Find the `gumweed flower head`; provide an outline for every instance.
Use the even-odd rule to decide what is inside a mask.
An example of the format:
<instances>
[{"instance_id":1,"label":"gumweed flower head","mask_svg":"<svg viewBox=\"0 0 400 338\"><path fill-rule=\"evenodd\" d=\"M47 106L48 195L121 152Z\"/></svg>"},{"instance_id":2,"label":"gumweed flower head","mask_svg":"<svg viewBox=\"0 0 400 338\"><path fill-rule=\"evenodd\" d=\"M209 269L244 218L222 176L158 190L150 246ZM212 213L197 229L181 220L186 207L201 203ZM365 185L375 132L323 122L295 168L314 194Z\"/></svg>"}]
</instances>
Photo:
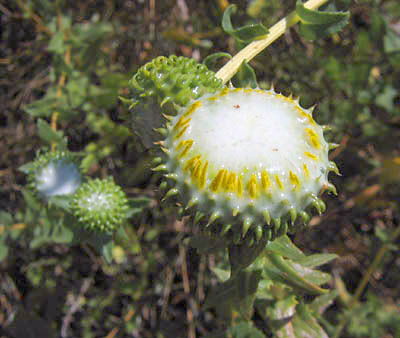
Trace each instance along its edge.
<instances>
[{"instance_id":1,"label":"gumweed flower head","mask_svg":"<svg viewBox=\"0 0 400 338\"><path fill-rule=\"evenodd\" d=\"M112 178L102 180L98 179L92 179L81 185L74 195L72 202L72 207L73 213L80 223L87 229L107 233L111 233L119 227L126 219L129 208L128 204L128 200L125 194L119 186L115 184Z\"/></svg>"},{"instance_id":2,"label":"gumweed flower head","mask_svg":"<svg viewBox=\"0 0 400 338\"><path fill-rule=\"evenodd\" d=\"M32 167L27 171L29 184L31 188L44 198L49 198L53 196L68 195L74 194L81 184L82 180L82 174L78 164L70 153L64 151L44 152L38 152L38 153Z\"/></svg>"},{"instance_id":3,"label":"gumweed flower head","mask_svg":"<svg viewBox=\"0 0 400 338\"><path fill-rule=\"evenodd\" d=\"M292 232L309 221L313 209L320 214L325 211L325 205L319 196L326 190L336 193L336 189L328 180L328 172L333 171L338 172L336 165L328 159L328 150L335 146L326 142L323 135L323 128L314 121L311 110L303 109L293 97L286 97L271 90L232 88L226 88L215 94L208 94L181 109L178 115L171 118L166 127L167 133L165 140L159 143L166 156L158 159L159 164L154 170L167 172L165 176L170 188L166 194L166 198L177 195L186 213L192 213L196 222L200 225L202 230L213 236L222 236L230 243L238 244L243 242L252 245L262 239L271 240L288 232Z\"/></svg>"},{"instance_id":4,"label":"gumweed flower head","mask_svg":"<svg viewBox=\"0 0 400 338\"><path fill-rule=\"evenodd\" d=\"M162 113L175 114L177 108L186 106L191 100L199 98L207 93L214 93L224 87L222 81L215 77L215 73L211 71L204 65L197 62L194 59L173 55L168 57L162 56L156 58L141 67L129 82L130 93L128 98L122 100L127 103L131 112L128 119L131 120L132 130L139 135L141 140L146 147L151 147L156 137L153 129L161 127L165 121L160 113L160 108Z\"/></svg>"}]
</instances>

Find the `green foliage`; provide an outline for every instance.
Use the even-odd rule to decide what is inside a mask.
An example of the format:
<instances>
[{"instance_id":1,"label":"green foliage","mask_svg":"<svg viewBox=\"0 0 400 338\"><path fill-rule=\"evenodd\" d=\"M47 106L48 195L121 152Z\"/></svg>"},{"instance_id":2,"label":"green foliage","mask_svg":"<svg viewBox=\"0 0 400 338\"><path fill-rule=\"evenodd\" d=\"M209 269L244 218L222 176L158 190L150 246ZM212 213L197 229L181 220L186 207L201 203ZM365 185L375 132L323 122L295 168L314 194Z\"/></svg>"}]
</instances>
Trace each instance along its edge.
<instances>
[{"instance_id":1,"label":"green foliage","mask_svg":"<svg viewBox=\"0 0 400 338\"><path fill-rule=\"evenodd\" d=\"M398 32L399 2L395 0L377 1L333 0L319 10L306 10L301 2L254 0L250 2L230 1L161 1L149 2L82 2L18 0L2 5L1 84L2 112L0 119L0 336L81 337L188 337L191 329L199 337L333 337L341 320L348 320L341 337L396 337L400 335L399 310L398 240L392 239L399 222L399 120L400 36ZM175 207L158 202L160 174L151 172L154 149L143 150L142 143L150 149L156 137L152 134L153 122L166 123L160 113L174 114L178 106L202 93L222 87L211 71L247 44L263 38L271 25L295 9L301 22L248 64L244 62L232 82L236 86L269 88L272 83L279 92L300 96L303 107L318 103L314 119L331 126L329 137L342 145L334 154L344 176L337 180L339 199L327 198L328 213L311 221L315 226L291 238L284 236L264 246L226 248L227 243L204 235L192 234L186 217L178 218ZM69 153L82 171L91 177L115 176L127 195L124 221L112 234L90 231L78 225L72 196L56 195L45 199L31 189L34 183L20 172L29 173L45 164L35 164L35 152L43 146L56 154ZM160 76L170 79L168 89L164 94L161 82L152 82L151 71L135 85L129 81L134 73L146 69L142 65L159 55L184 55L181 66L190 64L183 78L166 67ZM370 280L367 292L349 308L355 289L382 246L387 249ZM121 118L126 111L118 97L129 97L128 105L144 97L147 101L136 105L127 125ZM329 276L333 270L350 289L345 292L335 276L336 292ZM197 74L202 79L201 91L197 91ZM146 86L155 86L158 91L151 93ZM183 39L170 32L184 32ZM174 104L166 98L177 94Z\"/></svg>"},{"instance_id":2,"label":"green foliage","mask_svg":"<svg viewBox=\"0 0 400 338\"><path fill-rule=\"evenodd\" d=\"M234 28L231 22L231 15L236 12L237 7L234 5L230 5L225 11L222 20L222 27L224 31L232 36L240 42L244 42L246 43L264 38L268 34L268 30L262 23L248 25L235 29Z\"/></svg>"},{"instance_id":3,"label":"green foliage","mask_svg":"<svg viewBox=\"0 0 400 338\"><path fill-rule=\"evenodd\" d=\"M306 9L300 0L296 4L296 14L300 17L301 21L300 28L300 32L303 37L308 40L314 40L328 36L338 32L342 30L344 26L348 25L350 14L349 12L328 12Z\"/></svg>"}]
</instances>

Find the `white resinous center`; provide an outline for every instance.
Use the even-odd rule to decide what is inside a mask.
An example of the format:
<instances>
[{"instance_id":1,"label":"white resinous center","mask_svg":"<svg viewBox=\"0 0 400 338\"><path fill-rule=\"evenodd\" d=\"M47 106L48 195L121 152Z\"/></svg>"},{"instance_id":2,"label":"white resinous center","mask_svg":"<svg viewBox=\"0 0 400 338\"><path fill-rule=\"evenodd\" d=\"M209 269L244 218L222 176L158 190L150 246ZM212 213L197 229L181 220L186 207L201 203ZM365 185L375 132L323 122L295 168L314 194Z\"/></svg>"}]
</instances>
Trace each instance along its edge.
<instances>
[{"instance_id":1,"label":"white resinous center","mask_svg":"<svg viewBox=\"0 0 400 338\"><path fill-rule=\"evenodd\" d=\"M222 97L215 101L204 100L202 105L192 114L190 126L185 134L185 138L194 140L197 148L203 153L215 169L227 169L240 173L247 170L268 169L270 173L283 173L300 166L304 157L305 145L304 140L304 129L299 114L294 108L294 104L286 101L271 94L260 94L256 92L236 92Z\"/></svg>"},{"instance_id":2,"label":"white resinous center","mask_svg":"<svg viewBox=\"0 0 400 338\"><path fill-rule=\"evenodd\" d=\"M36 177L37 185L37 190L46 197L56 196L57 195L66 195L73 194L77 190L81 183L81 176L78 169L74 163L69 163L61 160L56 162L52 161L38 173Z\"/></svg>"}]
</instances>

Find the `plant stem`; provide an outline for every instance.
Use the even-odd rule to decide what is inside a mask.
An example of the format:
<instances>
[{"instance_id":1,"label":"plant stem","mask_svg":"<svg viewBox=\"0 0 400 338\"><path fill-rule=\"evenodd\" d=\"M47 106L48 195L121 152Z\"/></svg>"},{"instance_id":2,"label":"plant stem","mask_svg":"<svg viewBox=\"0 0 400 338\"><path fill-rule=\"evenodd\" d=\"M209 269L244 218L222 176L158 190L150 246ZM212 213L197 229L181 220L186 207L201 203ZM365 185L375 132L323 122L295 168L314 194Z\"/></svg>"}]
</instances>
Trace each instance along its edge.
<instances>
[{"instance_id":1,"label":"plant stem","mask_svg":"<svg viewBox=\"0 0 400 338\"><path fill-rule=\"evenodd\" d=\"M400 235L400 225L392 233L386 243L384 243L377 253L372 263L364 275L356 290L356 291L350 302L349 306L349 310L351 310L358 300L363 292L371 277L382 260L389 247L389 245L395 241ZM344 316L340 322L335 332L334 338L339 338L342 331L346 325L348 321L348 317Z\"/></svg>"},{"instance_id":2,"label":"plant stem","mask_svg":"<svg viewBox=\"0 0 400 338\"><path fill-rule=\"evenodd\" d=\"M263 39L252 42L239 52L226 64L216 73L216 77L220 78L225 85L236 73L244 60L248 62L282 35L287 30L294 25L300 20L295 11L292 12L269 29L267 36ZM326 3L329 0L309 0L303 5L309 9L315 9Z\"/></svg>"}]
</instances>

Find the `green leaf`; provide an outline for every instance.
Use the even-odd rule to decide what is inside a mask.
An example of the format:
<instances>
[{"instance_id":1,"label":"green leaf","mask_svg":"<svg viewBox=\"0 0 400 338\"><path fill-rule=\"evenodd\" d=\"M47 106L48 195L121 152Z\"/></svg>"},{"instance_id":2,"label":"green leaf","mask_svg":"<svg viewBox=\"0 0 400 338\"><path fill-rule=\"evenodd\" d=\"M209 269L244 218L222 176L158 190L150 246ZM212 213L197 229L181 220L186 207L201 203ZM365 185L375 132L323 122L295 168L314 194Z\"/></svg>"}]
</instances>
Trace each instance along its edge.
<instances>
[{"instance_id":1,"label":"green leaf","mask_svg":"<svg viewBox=\"0 0 400 338\"><path fill-rule=\"evenodd\" d=\"M59 150L66 150L67 148L67 141L62 131L54 131L47 122L41 119L39 119L37 123L40 138L48 144L48 145L55 144Z\"/></svg>"},{"instance_id":2,"label":"green leaf","mask_svg":"<svg viewBox=\"0 0 400 338\"><path fill-rule=\"evenodd\" d=\"M303 258L297 261L300 264L306 267L311 268L317 267L327 263L334 259L335 259L339 256L335 254L315 254Z\"/></svg>"},{"instance_id":3,"label":"green leaf","mask_svg":"<svg viewBox=\"0 0 400 338\"><path fill-rule=\"evenodd\" d=\"M229 260L231 268L231 273L233 277L235 275L253 263L263 250L264 250L266 243L263 239L255 245L249 248L246 244L238 245L233 245L229 246L228 250L229 254Z\"/></svg>"},{"instance_id":4,"label":"green leaf","mask_svg":"<svg viewBox=\"0 0 400 338\"><path fill-rule=\"evenodd\" d=\"M296 13L299 17L301 22L300 25L300 33L305 39L310 40L314 40L328 36L338 32L348 23L350 14L347 12L328 12L306 9L301 1L297 1L296 6Z\"/></svg>"},{"instance_id":5,"label":"green leaf","mask_svg":"<svg viewBox=\"0 0 400 338\"><path fill-rule=\"evenodd\" d=\"M4 240L0 240L0 262L4 260L7 257L9 249L5 241Z\"/></svg>"},{"instance_id":6,"label":"green leaf","mask_svg":"<svg viewBox=\"0 0 400 338\"><path fill-rule=\"evenodd\" d=\"M388 28L387 32L384 37L384 49L386 53L396 53L400 52L400 36L393 31L392 29Z\"/></svg>"},{"instance_id":7,"label":"green leaf","mask_svg":"<svg viewBox=\"0 0 400 338\"><path fill-rule=\"evenodd\" d=\"M129 201L130 209L128 213L128 217L132 217L133 216L141 213L145 208L149 207L150 203L151 203L152 199L144 196L142 196L138 197L129 199Z\"/></svg>"},{"instance_id":8,"label":"green leaf","mask_svg":"<svg viewBox=\"0 0 400 338\"><path fill-rule=\"evenodd\" d=\"M380 93L376 98L375 103L379 106L385 109L390 112L394 111L395 109L394 100L396 97L398 93L398 91L394 89L391 85L386 85L383 91L383 93Z\"/></svg>"},{"instance_id":9,"label":"green leaf","mask_svg":"<svg viewBox=\"0 0 400 338\"><path fill-rule=\"evenodd\" d=\"M212 271L217 277L220 282L224 282L228 280L230 276L230 271L228 270L223 269L215 267L211 268Z\"/></svg>"},{"instance_id":10,"label":"green leaf","mask_svg":"<svg viewBox=\"0 0 400 338\"><path fill-rule=\"evenodd\" d=\"M49 198L48 202L49 206L53 205L66 211L68 211L67 212L71 210L71 196L65 196L62 195L58 196L53 196Z\"/></svg>"},{"instance_id":11,"label":"green leaf","mask_svg":"<svg viewBox=\"0 0 400 338\"><path fill-rule=\"evenodd\" d=\"M54 96L50 94L46 94L44 97L24 107L25 112L35 117L50 117L55 108L58 102L58 99Z\"/></svg>"},{"instance_id":12,"label":"green leaf","mask_svg":"<svg viewBox=\"0 0 400 338\"><path fill-rule=\"evenodd\" d=\"M302 2L298 0L296 4L296 14L300 17L301 22L311 24L329 25L336 24L344 20L348 21L349 17L349 12L328 12L313 10L306 8Z\"/></svg>"},{"instance_id":13,"label":"green leaf","mask_svg":"<svg viewBox=\"0 0 400 338\"><path fill-rule=\"evenodd\" d=\"M313 301L309 306L311 311L312 311L317 314L322 314L327 307L332 304L334 299L337 297L338 293L336 290L334 290L326 294L316 297Z\"/></svg>"},{"instance_id":14,"label":"green leaf","mask_svg":"<svg viewBox=\"0 0 400 338\"><path fill-rule=\"evenodd\" d=\"M39 212L42 208L42 207L41 203L37 200L32 192L27 190L23 190L22 193L24 197L25 202L29 208L30 208L35 211Z\"/></svg>"},{"instance_id":15,"label":"green leaf","mask_svg":"<svg viewBox=\"0 0 400 338\"><path fill-rule=\"evenodd\" d=\"M265 335L250 322L242 322L240 323L235 325L229 328L228 330L230 334L230 337L235 338L265 338Z\"/></svg>"},{"instance_id":16,"label":"green leaf","mask_svg":"<svg viewBox=\"0 0 400 338\"><path fill-rule=\"evenodd\" d=\"M232 83L235 87L240 88L249 88L249 87L253 88L253 89L258 87L256 76L255 72L251 66L244 60L241 65L234 77L232 79Z\"/></svg>"},{"instance_id":17,"label":"green leaf","mask_svg":"<svg viewBox=\"0 0 400 338\"><path fill-rule=\"evenodd\" d=\"M207 68L211 69L215 64L218 59L224 57L230 59L233 57L228 53L220 52L218 53L214 53L210 55L209 55L203 60L203 64L207 66Z\"/></svg>"},{"instance_id":18,"label":"green leaf","mask_svg":"<svg viewBox=\"0 0 400 338\"><path fill-rule=\"evenodd\" d=\"M327 334L324 330L318 323L316 319L309 310L306 305L299 303L296 308L296 314L293 320L293 331L295 332L295 336L299 338L307 337L320 338L329 338Z\"/></svg>"},{"instance_id":19,"label":"green leaf","mask_svg":"<svg viewBox=\"0 0 400 338\"><path fill-rule=\"evenodd\" d=\"M63 55L65 52L67 48L65 42L65 33L62 29L54 34L49 42L48 47L47 49L51 52L55 53L56 54Z\"/></svg>"},{"instance_id":20,"label":"green leaf","mask_svg":"<svg viewBox=\"0 0 400 338\"><path fill-rule=\"evenodd\" d=\"M301 250L296 247L287 235L283 236L279 237L273 241L268 243L266 247L266 249L282 256L290 259L294 261L298 261L303 259L307 257L303 254Z\"/></svg>"},{"instance_id":21,"label":"green leaf","mask_svg":"<svg viewBox=\"0 0 400 338\"><path fill-rule=\"evenodd\" d=\"M222 27L224 31L232 36L241 42L249 42L261 39L265 37L268 33L268 29L264 25L260 24L254 24L241 27L235 30L231 21L231 15L236 12L236 4L228 6L223 15L222 23Z\"/></svg>"},{"instance_id":22,"label":"green leaf","mask_svg":"<svg viewBox=\"0 0 400 338\"><path fill-rule=\"evenodd\" d=\"M12 224L13 224L13 218L11 214L7 212L3 211L0 211L0 225L8 226Z\"/></svg>"},{"instance_id":23,"label":"green leaf","mask_svg":"<svg viewBox=\"0 0 400 338\"><path fill-rule=\"evenodd\" d=\"M73 231L60 223L61 224L57 224L53 230L51 238L56 243L70 243L73 241L74 235Z\"/></svg>"},{"instance_id":24,"label":"green leaf","mask_svg":"<svg viewBox=\"0 0 400 338\"><path fill-rule=\"evenodd\" d=\"M328 290L320 288L318 285L324 283L330 279L330 275L303 267L300 265L284 259L279 255L269 251L264 257L265 262L264 263L263 273L265 277L277 282L290 286L301 292L313 295L320 295L328 292Z\"/></svg>"}]
</instances>

